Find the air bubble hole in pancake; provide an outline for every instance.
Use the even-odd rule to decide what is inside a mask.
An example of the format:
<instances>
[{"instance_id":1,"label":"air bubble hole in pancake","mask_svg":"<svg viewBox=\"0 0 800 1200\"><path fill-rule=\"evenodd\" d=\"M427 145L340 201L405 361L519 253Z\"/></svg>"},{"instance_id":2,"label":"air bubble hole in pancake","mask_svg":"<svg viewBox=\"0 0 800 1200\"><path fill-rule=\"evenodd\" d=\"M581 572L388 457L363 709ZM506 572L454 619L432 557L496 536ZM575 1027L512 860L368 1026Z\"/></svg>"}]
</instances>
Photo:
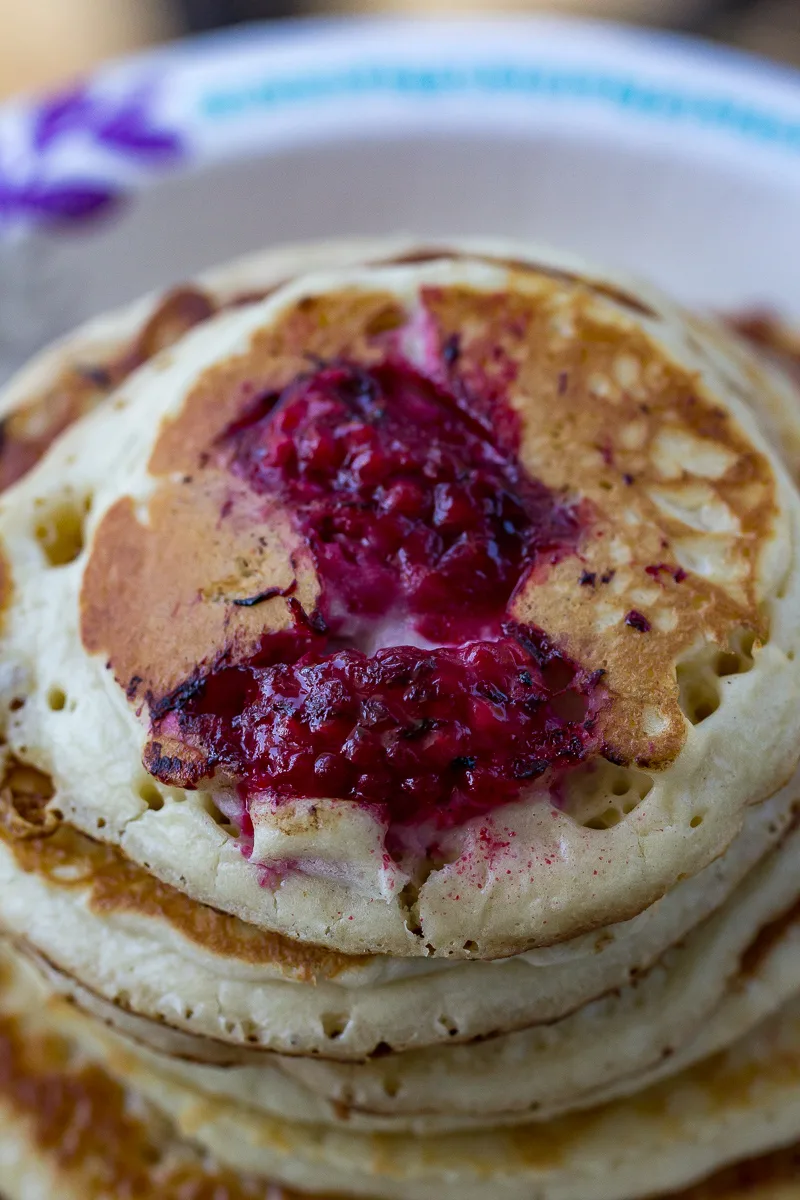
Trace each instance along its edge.
<instances>
[{"instance_id":1,"label":"air bubble hole in pancake","mask_svg":"<svg viewBox=\"0 0 800 1200\"><path fill-rule=\"evenodd\" d=\"M50 566L55 567L65 566L76 559L80 554L84 545L84 528L86 517L91 506L91 496L80 497L67 495L58 503L50 507L44 507L35 514L35 536Z\"/></svg>"}]
</instances>

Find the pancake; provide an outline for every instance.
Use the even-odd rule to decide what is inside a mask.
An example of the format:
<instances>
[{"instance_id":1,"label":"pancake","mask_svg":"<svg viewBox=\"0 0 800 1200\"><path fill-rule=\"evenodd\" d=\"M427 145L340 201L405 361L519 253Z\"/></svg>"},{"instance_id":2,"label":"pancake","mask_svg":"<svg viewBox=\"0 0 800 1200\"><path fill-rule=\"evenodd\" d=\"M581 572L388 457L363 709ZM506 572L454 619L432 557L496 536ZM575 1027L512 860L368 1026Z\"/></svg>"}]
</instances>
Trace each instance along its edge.
<instances>
[{"instance_id":1,"label":"pancake","mask_svg":"<svg viewBox=\"0 0 800 1200\"><path fill-rule=\"evenodd\" d=\"M297 1193L219 1168L190 1141L179 1137L174 1126L78 1051L74 1043L46 1027L39 1009L39 1025L34 1031L29 1017L19 1016L20 998L10 1002L6 991L0 1038L0 1169L5 1200L118 1200L122 1195L141 1200L157 1195L163 1200L298 1200ZM800 1196L800 1153L793 1146L731 1166L682 1193L681 1200L793 1200Z\"/></svg>"},{"instance_id":2,"label":"pancake","mask_svg":"<svg viewBox=\"0 0 800 1200\"><path fill-rule=\"evenodd\" d=\"M180 340L187 331L224 309L234 308L263 297L298 271L356 264L370 258L409 250L408 239L354 240L288 246L249 256L231 265L205 273L195 282L146 297L121 310L94 318L35 357L5 388L0 404L0 491L25 475L64 430L111 395L138 367Z\"/></svg>"},{"instance_id":3,"label":"pancake","mask_svg":"<svg viewBox=\"0 0 800 1200\"><path fill-rule=\"evenodd\" d=\"M244 1106L204 1100L126 1052L112 1047L96 1025L61 1003L46 1003L34 976L17 960L11 960L13 987L5 991L4 1008L11 1011L21 1043L33 1054L42 1036L70 1047L65 1056L72 1070L109 1071L129 1091L128 1110L134 1114L152 1111L173 1122L181 1138L208 1152L229 1169L278 1179L291 1187L349 1195L414 1197L486 1196L632 1197L686 1187L732 1161L790 1144L798 1126L797 1049L800 1027L796 1007L790 1006L737 1046L668 1082L658 1084L637 1096L539 1126L523 1126L506 1132L454 1134L423 1140L330 1131L269 1119Z\"/></svg>"},{"instance_id":4,"label":"pancake","mask_svg":"<svg viewBox=\"0 0 800 1200\"><path fill-rule=\"evenodd\" d=\"M756 310L727 317L727 323L736 333L754 346L761 354L765 355L775 363L783 373L800 383L800 331L796 328L786 324L773 312Z\"/></svg>"},{"instance_id":5,"label":"pancake","mask_svg":"<svg viewBox=\"0 0 800 1200\"><path fill-rule=\"evenodd\" d=\"M347 1060L440 1043L456 1043L555 1020L640 975L737 890L747 888L752 869L784 835L796 816L797 786L794 782L769 801L748 811L743 831L725 855L627 926L607 929L558 955L548 950L493 963L348 957L264 932L196 902L152 877L110 845L95 842L65 824L42 831L49 781L18 765L8 765L0 795L0 921L53 966L64 987L82 988L93 1004L116 1004L115 1019L147 1018L137 1036L169 1052L212 1062L250 1061L266 1050Z\"/></svg>"},{"instance_id":6,"label":"pancake","mask_svg":"<svg viewBox=\"0 0 800 1200\"><path fill-rule=\"evenodd\" d=\"M533 1119L548 1120L562 1112L592 1106L612 1096L627 1094L726 1047L800 991L799 885L795 877L800 835L795 832L740 888L728 904L652 968L632 982L554 1023L464 1046L378 1056L366 1064L349 1065L252 1051L238 1057L214 1045L218 1066L206 1066L210 1048L200 1040L167 1038L162 1027L104 1001L56 969L22 937L18 939L56 990L70 997L84 1010L146 1047L178 1056L173 1064L159 1063L198 1091L234 1099L287 1119L365 1129L429 1134L474 1125L486 1127Z\"/></svg>"},{"instance_id":7,"label":"pancake","mask_svg":"<svg viewBox=\"0 0 800 1200\"><path fill-rule=\"evenodd\" d=\"M763 431L783 459L795 479L800 475L800 426L797 419L800 390L800 344L797 333L772 320L755 315L727 320L727 330L715 322L693 318L710 340L719 342L721 361L733 352L752 382L753 412ZM733 339L729 335L731 328L737 336Z\"/></svg>"},{"instance_id":8,"label":"pancake","mask_svg":"<svg viewBox=\"0 0 800 1200\"><path fill-rule=\"evenodd\" d=\"M0 949L0 1185L15 1199L163 1195L168 1200L288 1200L291 1187L308 1196L633 1200L644 1195L799 1197L800 934L796 800L793 694L796 497L777 459L795 469L798 399L787 381L719 329L676 311L654 294L560 256L497 243L420 248L397 242L294 249L251 260L81 331L11 386L0 458L3 551L5 725L0 803L0 926L14 942ZM342 512L371 546L366 517L329 499L358 468L382 497L387 454L404 454L392 495L408 517L417 460L461 463L428 515L444 544L474 553L498 512L506 523L495 568L514 584L502 617L480 605L479 573L454 575L411 551L355 552ZM548 759L512 785L500 759L462 754L437 770L448 791L390 790L370 729L400 753L375 704L386 704L383 647L410 639L398 663L413 676L423 747L470 750L429 697L444 685L476 746L493 705ZM253 685L285 706L257 710L266 730L297 711L317 733L322 700L353 679L363 707L342 755L366 771L349 795L347 768L325 761L330 794L298 785L309 773L275 765L275 744L249 718ZM340 467L325 422L377 404ZM498 671L535 677L537 724L520 715L519 690L499 698ZM465 512L464 478L505 497L484 528ZM447 542L454 512L472 533ZM293 714L282 735L303 754ZM425 445L404 430L433 421ZM563 582L578 564L577 602ZM328 274L289 283L303 267ZM625 619L606 620L614 595ZM380 553L403 582L397 594ZM393 425L400 400L412 417Z\"/></svg>"},{"instance_id":9,"label":"pancake","mask_svg":"<svg viewBox=\"0 0 800 1200\"><path fill-rule=\"evenodd\" d=\"M67 430L2 503L0 530L13 586L3 637L9 744L56 782L53 806L84 831L108 840L173 887L262 928L351 953L491 958L555 944L633 917L723 852L740 831L746 807L767 797L790 775L797 757L796 570L792 546L799 502L741 400L752 388L733 356L725 379L715 365L720 355L667 302L595 275L552 253L491 246L496 261L479 261L473 248L445 259L439 250L399 265L354 268L294 282L256 303L213 317L135 373L108 402ZM480 452L481 470L514 471L552 545L547 563L526 567L506 614L514 632L502 672L522 654L540 659L537 704L565 695L528 746L539 749L490 787L467 755L457 755L456 807L426 807L421 781L399 820L367 790L333 798L244 781L239 767L212 765L201 708L264 650L264 639L293 636L324 592L320 571L283 502L270 508L243 478L254 462L245 436L261 419L251 406L302 373L316 388L334 386L324 370L383 371L387 355L399 356L415 387L489 397L499 443ZM490 697L468 733L480 745L480 722L497 719ZM435 663L467 674L457 646ZM424 769L448 743L424 746ZM418 617L432 633L439 617L433 609ZM501 353L489 372L487 341ZM323 636L312 621L301 637ZM348 368L318 366L345 357Z\"/></svg>"}]
</instances>

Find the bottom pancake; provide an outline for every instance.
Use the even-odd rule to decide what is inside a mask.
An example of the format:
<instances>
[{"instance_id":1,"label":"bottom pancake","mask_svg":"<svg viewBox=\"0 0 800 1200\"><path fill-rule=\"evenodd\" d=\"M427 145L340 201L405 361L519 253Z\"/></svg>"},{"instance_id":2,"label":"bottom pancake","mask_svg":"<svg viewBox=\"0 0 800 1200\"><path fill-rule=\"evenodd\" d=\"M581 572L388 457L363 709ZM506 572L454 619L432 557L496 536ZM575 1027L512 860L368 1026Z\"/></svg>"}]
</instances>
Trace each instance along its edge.
<instances>
[{"instance_id":1,"label":"bottom pancake","mask_svg":"<svg viewBox=\"0 0 800 1200\"><path fill-rule=\"evenodd\" d=\"M7 951L0 997L0 1179L8 1200L110 1200L114 1198L176 1200L286 1200L285 1186L312 1196L331 1195L409 1200L504 1197L526 1200L621 1200L669 1194L697 1185L692 1197L800 1196L800 1172L791 1151L701 1182L740 1157L770 1154L800 1138L800 1005L795 1001L730 1050L636 1096L538 1126L425 1139L331 1131L268 1118L244 1105L213 1101L143 1064L115 1038L63 1001L50 998L33 968Z\"/></svg>"},{"instance_id":2,"label":"bottom pancake","mask_svg":"<svg viewBox=\"0 0 800 1200\"><path fill-rule=\"evenodd\" d=\"M5 1200L145 1200L281 1200L297 1200L298 1194L276 1185L220 1167L188 1141L178 1136L170 1122L79 1052L75 1043L44 1028L35 1034L26 1020L15 1014L7 992L0 1027L0 1174ZM674 1197L679 1200L800 1200L800 1145L794 1145L725 1169ZM11 981L7 967L3 983Z\"/></svg>"},{"instance_id":3,"label":"bottom pancake","mask_svg":"<svg viewBox=\"0 0 800 1200\"><path fill-rule=\"evenodd\" d=\"M232 1060L214 1065L192 1056L196 1039L182 1056L167 1044L156 1050L162 1026L108 1004L67 978L22 938L14 944L37 967L52 991L64 995L93 1020L82 1029L108 1027L98 1052L120 1050L195 1093L243 1105L284 1121L336 1126L350 1133L376 1132L430 1136L460 1130L549 1121L564 1112L596 1108L608 1101L639 1092L724 1050L800 994L800 908L796 867L800 830L795 830L741 887L733 902L672 952L668 960L632 984L551 1025L466 1046L387 1055L356 1066L259 1052L248 1065ZM716 984L709 998L692 982L699 965ZM724 970L719 962L732 928L737 934L732 960ZM579 1087L580 1077L600 1080L594 1087ZM519 1103L526 1094L540 1096L538 1103ZM665 1019L674 1010L671 1032Z\"/></svg>"}]
</instances>

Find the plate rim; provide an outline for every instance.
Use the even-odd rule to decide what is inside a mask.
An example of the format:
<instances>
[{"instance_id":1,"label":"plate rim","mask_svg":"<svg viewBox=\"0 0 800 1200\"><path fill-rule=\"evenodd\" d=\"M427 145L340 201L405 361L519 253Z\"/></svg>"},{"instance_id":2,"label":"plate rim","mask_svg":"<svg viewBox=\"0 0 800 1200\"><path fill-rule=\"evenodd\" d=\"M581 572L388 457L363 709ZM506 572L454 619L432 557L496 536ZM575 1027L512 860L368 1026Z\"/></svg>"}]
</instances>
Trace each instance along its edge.
<instances>
[{"instance_id":1,"label":"plate rim","mask_svg":"<svg viewBox=\"0 0 800 1200\"><path fill-rule=\"evenodd\" d=\"M346 73L371 72L373 93L399 100L412 94L415 105L445 93L462 99L506 97L535 102L559 99L601 112L625 129L650 117L652 128L673 126L690 146L695 134L767 148L800 179L800 69L693 36L601 19L539 13L474 16L307 16L284 21L260 21L178 39L103 63L63 89L14 98L0 104L0 241L42 227L70 229L158 179L224 161L244 160L270 145L273 116L290 110L291 75L282 80L278 53L283 46L315 51L319 61L298 69L306 114L320 111L326 87L308 85L323 75L326 44L331 47L331 91L352 101L364 84L363 74L354 84ZM207 70L209 79L235 60L238 47L264 53L264 69L275 74L268 90L284 99L256 105L246 97L241 106L263 123L228 145L216 135L220 113L198 107L180 112L181 85L170 94L170 83L190 68L196 88ZM442 53L443 76L430 85L431 53L456 31L455 54L466 55L463 70ZM413 88L391 81L406 60L419 73ZM500 85L481 76L482 65L514 77ZM370 41L377 35L392 47L383 64ZM479 35L489 27L513 46L514 52ZM352 133L367 130L369 124L348 113ZM310 123L297 105L297 131ZM526 68L530 61L531 78L520 79ZM571 56L578 35L580 56ZM557 58L562 45L567 52L561 64ZM148 96L148 79L158 81Z\"/></svg>"}]
</instances>

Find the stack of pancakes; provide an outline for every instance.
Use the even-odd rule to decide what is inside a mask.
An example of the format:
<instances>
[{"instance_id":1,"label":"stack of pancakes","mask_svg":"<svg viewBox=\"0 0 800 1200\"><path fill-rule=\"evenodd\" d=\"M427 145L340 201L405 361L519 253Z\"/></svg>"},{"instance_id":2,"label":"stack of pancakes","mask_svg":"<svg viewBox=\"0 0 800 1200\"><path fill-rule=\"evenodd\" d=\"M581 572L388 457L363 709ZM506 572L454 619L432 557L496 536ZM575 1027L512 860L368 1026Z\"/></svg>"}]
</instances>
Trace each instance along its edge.
<instances>
[{"instance_id":1,"label":"stack of pancakes","mask_svg":"<svg viewBox=\"0 0 800 1200\"><path fill-rule=\"evenodd\" d=\"M790 378L723 329L691 317L656 293L545 249L482 241L429 247L388 241L276 251L90 325L39 358L6 389L0 473L2 787L0 791L0 1187L8 1200L120 1197L207 1200L304 1195L430 1200L628 1200L648 1196L800 1196L800 807L800 526L798 397ZM448 437L460 421L474 461L540 520L496 623L473 624L471 579L423 604L409 589L376 608L367 523L389 511L385 433L434 410ZM327 437L330 406L371 407L374 456L362 469L356 535L323 535L329 494L350 487L356 466ZM394 693L373 682L400 645L405 705L427 714L443 661L459 683L400 741L385 712ZM348 774L331 746L335 688L356 687L356 667L372 688L342 746ZM460 751L421 784L413 774L447 736ZM304 788L298 783L307 732L327 739ZM383 588L412 560L411 538L386 556ZM517 672L508 695L496 686L499 656ZM429 519L446 529L443 490ZM509 721L524 729L503 758ZM525 709L518 687L538 688Z\"/></svg>"}]
</instances>

